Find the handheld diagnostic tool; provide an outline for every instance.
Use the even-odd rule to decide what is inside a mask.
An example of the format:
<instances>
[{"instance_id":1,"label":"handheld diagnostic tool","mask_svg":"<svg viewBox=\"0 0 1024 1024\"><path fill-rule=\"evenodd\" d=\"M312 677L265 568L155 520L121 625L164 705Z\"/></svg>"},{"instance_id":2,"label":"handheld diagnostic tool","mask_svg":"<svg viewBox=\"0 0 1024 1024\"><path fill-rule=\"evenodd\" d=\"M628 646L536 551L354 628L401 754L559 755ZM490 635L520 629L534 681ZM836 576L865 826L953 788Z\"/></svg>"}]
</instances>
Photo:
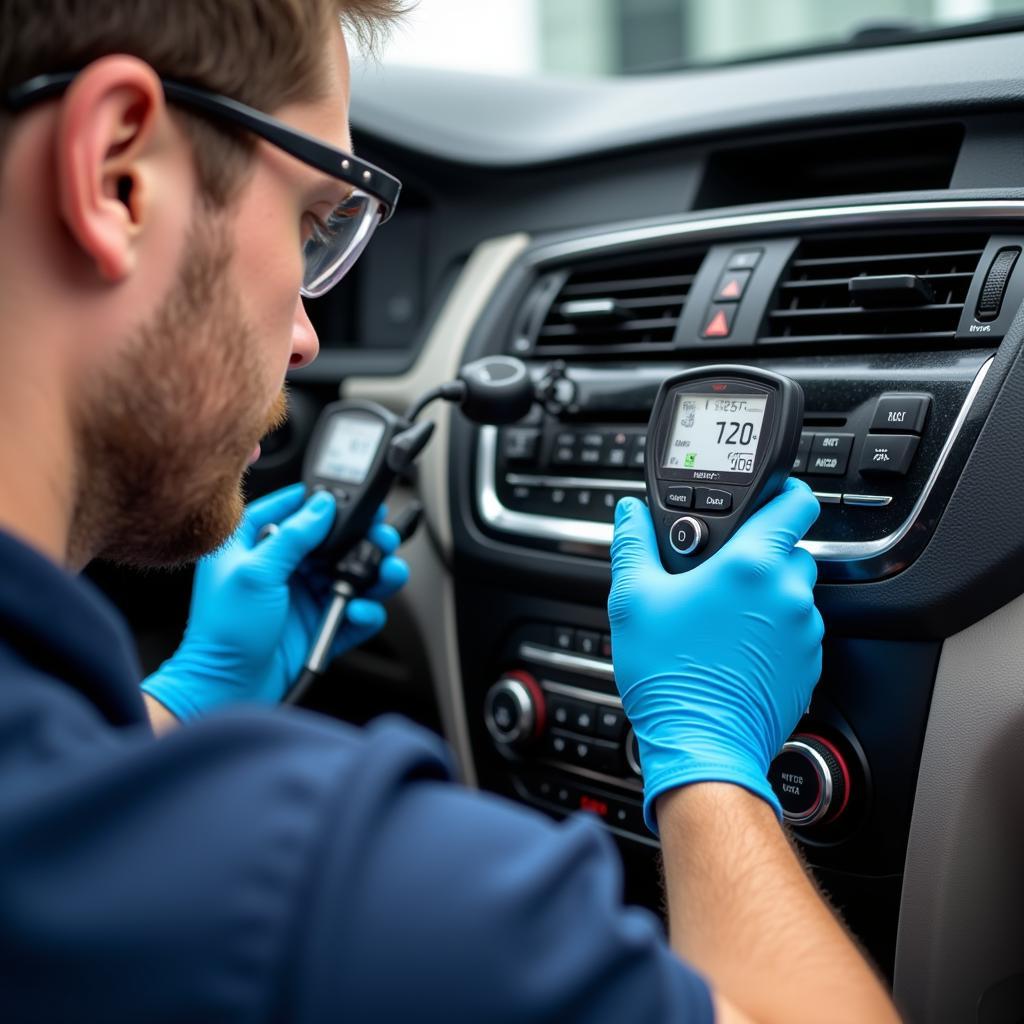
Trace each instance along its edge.
<instances>
[{"instance_id":1,"label":"handheld diagnostic tool","mask_svg":"<svg viewBox=\"0 0 1024 1024\"><path fill-rule=\"evenodd\" d=\"M696 567L716 552L751 514L778 493L793 466L799 443L804 407L803 391L792 379L755 367L720 365L693 369L670 378L660 387L650 419L645 461L645 476L650 510L655 525L662 562L668 572L679 573Z\"/></svg>"},{"instance_id":2,"label":"handheld diagnostic tool","mask_svg":"<svg viewBox=\"0 0 1024 1024\"><path fill-rule=\"evenodd\" d=\"M329 405L320 416L306 452L302 476L308 492L328 490L336 500L337 512L332 531L312 555L319 560L335 560L344 555L365 536L379 507L384 500L397 474L407 467L428 441L433 428L431 423L410 427L409 423L378 404L369 401L347 400Z\"/></svg>"}]
</instances>

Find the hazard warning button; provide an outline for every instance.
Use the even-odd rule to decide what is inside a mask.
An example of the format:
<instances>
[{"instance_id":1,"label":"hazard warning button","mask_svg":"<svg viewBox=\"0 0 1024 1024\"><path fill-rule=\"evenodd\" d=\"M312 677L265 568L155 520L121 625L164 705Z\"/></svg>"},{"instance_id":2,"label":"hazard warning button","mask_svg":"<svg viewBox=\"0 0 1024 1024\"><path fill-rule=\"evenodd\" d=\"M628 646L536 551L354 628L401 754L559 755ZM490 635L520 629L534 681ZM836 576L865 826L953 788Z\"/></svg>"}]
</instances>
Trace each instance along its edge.
<instances>
[{"instance_id":1,"label":"hazard warning button","mask_svg":"<svg viewBox=\"0 0 1024 1024\"><path fill-rule=\"evenodd\" d=\"M702 337L708 339L728 338L731 333L733 322L737 307L732 304L713 304L705 320L705 326L702 332Z\"/></svg>"},{"instance_id":2,"label":"hazard warning button","mask_svg":"<svg viewBox=\"0 0 1024 1024\"><path fill-rule=\"evenodd\" d=\"M744 295L752 272L748 270L733 270L724 272L714 297L714 302L738 302Z\"/></svg>"}]
</instances>

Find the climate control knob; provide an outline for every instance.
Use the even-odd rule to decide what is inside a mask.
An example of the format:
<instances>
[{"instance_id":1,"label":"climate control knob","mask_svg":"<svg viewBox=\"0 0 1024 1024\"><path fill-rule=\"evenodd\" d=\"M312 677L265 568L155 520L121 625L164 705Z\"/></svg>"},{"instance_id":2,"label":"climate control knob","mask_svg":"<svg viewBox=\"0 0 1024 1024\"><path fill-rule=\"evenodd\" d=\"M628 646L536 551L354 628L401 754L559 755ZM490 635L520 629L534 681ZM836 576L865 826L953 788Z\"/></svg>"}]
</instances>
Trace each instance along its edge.
<instances>
[{"instance_id":1,"label":"climate control knob","mask_svg":"<svg viewBox=\"0 0 1024 1024\"><path fill-rule=\"evenodd\" d=\"M792 826L806 827L835 821L847 807L850 797L850 773L843 756L834 744L824 738L809 734L799 733L793 735L772 763L769 772L769 780L782 806L784 819Z\"/></svg>"},{"instance_id":2,"label":"climate control knob","mask_svg":"<svg viewBox=\"0 0 1024 1024\"><path fill-rule=\"evenodd\" d=\"M545 705L542 689L527 672L513 671L506 674L490 688L485 698L484 711L486 727L496 743L502 746L522 746L537 738L544 729Z\"/></svg>"}]
</instances>

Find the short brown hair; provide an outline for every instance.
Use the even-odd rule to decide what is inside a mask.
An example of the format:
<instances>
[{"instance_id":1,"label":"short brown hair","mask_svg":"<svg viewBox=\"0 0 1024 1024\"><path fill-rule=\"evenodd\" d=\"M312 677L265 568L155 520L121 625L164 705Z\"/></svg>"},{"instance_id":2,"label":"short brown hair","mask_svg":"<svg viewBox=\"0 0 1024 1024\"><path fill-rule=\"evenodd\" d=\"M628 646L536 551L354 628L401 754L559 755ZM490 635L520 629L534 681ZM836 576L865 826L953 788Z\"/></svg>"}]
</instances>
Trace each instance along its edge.
<instances>
[{"instance_id":1,"label":"short brown hair","mask_svg":"<svg viewBox=\"0 0 1024 1024\"><path fill-rule=\"evenodd\" d=\"M291 102L316 99L324 94L324 51L328 33L339 18L364 44L372 42L381 26L407 8L404 0L115 0L2 0L0 7L0 97L19 84L39 74L79 69L107 54L129 54L144 60L163 77L178 79L231 97L267 112ZM180 112L192 141L200 185L207 199L220 206L226 203L248 164L253 142L248 135L207 122L201 115ZM0 121L0 147L5 133L5 119Z\"/></svg>"}]
</instances>

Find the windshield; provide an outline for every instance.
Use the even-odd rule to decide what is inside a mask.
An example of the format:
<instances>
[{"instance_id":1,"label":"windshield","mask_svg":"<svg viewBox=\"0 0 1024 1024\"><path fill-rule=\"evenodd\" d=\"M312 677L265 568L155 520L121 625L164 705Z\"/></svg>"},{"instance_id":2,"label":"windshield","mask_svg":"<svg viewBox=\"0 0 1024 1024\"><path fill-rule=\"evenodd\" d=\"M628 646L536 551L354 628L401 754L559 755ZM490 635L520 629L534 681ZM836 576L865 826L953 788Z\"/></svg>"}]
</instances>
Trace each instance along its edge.
<instances>
[{"instance_id":1,"label":"windshield","mask_svg":"<svg viewBox=\"0 0 1024 1024\"><path fill-rule=\"evenodd\" d=\"M820 47L877 45L884 42L907 41L934 30L949 30L958 34L1003 27L1001 19L1024 14L1024 3L1019 0L420 0L381 48L384 63L528 76L548 74L607 76L770 57ZM992 19L1000 19L990 26L978 25Z\"/></svg>"}]
</instances>

